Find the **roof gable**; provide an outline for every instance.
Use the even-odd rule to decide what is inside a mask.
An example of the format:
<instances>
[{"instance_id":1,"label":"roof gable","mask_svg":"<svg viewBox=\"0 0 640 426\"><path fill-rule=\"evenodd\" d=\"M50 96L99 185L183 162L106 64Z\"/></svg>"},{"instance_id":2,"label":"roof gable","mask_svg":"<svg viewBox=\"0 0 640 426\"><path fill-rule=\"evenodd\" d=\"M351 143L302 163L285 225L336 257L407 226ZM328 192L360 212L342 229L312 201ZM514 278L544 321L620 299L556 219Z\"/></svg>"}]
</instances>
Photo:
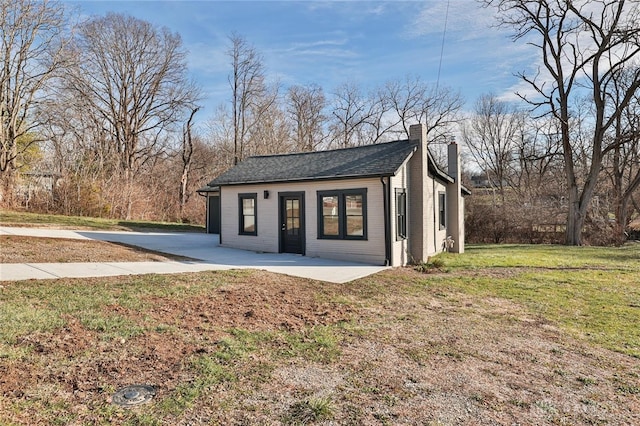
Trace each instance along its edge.
<instances>
[{"instance_id":1,"label":"roof gable","mask_svg":"<svg viewBox=\"0 0 640 426\"><path fill-rule=\"evenodd\" d=\"M402 140L399 141L334 150L249 157L210 182L208 186L230 185L256 183L319 180L394 175L401 166L413 153L417 148L418 141Z\"/></svg>"}]
</instances>

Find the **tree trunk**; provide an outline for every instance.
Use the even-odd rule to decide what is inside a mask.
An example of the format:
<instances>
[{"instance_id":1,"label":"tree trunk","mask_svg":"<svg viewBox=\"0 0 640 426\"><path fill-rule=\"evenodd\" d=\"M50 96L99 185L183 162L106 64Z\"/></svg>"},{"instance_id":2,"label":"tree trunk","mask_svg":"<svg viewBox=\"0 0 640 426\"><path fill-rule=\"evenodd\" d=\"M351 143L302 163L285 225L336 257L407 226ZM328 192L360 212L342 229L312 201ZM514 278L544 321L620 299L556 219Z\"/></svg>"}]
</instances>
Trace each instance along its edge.
<instances>
[{"instance_id":1,"label":"tree trunk","mask_svg":"<svg viewBox=\"0 0 640 426\"><path fill-rule=\"evenodd\" d=\"M187 196L188 180L190 168L190 164L184 164L183 171L181 176L180 185L180 191L179 198L180 196L179 207L179 216L181 221L185 221L184 211L186 203L188 198Z\"/></svg>"},{"instance_id":2,"label":"tree trunk","mask_svg":"<svg viewBox=\"0 0 640 426\"><path fill-rule=\"evenodd\" d=\"M582 234L585 218L581 211L582 210L578 199L578 189L576 185L570 192L569 208L566 227L565 245L578 246L582 245Z\"/></svg>"},{"instance_id":3,"label":"tree trunk","mask_svg":"<svg viewBox=\"0 0 640 426\"><path fill-rule=\"evenodd\" d=\"M193 144L191 128L194 116L201 107L194 107L191 111L190 115L183 132L182 155L182 163L183 167L180 181L179 200L179 214L180 220L185 221L184 210L185 206L189 198L188 193L188 189L189 177L191 169L193 154Z\"/></svg>"}]
</instances>

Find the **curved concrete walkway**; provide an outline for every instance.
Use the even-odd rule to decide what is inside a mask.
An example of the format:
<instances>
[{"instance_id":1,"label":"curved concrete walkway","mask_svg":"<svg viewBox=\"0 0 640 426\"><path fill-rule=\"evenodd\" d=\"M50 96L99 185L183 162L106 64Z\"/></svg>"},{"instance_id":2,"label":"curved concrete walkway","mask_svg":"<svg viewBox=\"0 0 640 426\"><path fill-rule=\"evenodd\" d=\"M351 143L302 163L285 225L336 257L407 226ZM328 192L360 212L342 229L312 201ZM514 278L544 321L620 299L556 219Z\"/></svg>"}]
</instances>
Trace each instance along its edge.
<instances>
[{"instance_id":1,"label":"curved concrete walkway","mask_svg":"<svg viewBox=\"0 0 640 426\"><path fill-rule=\"evenodd\" d=\"M12 227L0 226L0 235L17 235L41 237L97 240L122 243L160 252L182 256L197 260L189 261L147 262L44 263L0 264L0 281L10 281L30 279L52 279L66 277L76 278L156 273L161 274L237 269L243 268L258 269L295 276L337 283L343 283L384 270L384 266L379 266L287 254L260 253L221 247L218 235L201 233L151 232L91 231Z\"/></svg>"}]
</instances>

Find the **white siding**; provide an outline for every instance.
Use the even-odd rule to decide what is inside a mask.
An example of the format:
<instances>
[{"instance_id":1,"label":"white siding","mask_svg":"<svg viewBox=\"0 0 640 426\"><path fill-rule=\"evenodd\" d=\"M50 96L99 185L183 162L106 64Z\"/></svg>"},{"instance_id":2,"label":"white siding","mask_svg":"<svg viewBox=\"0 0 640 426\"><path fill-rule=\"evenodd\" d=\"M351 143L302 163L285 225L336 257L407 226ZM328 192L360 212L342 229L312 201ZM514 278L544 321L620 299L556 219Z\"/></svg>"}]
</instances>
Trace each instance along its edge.
<instances>
[{"instance_id":1,"label":"white siding","mask_svg":"<svg viewBox=\"0 0 640 426\"><path fill-rule=\"evenodd\" d=\"M405 163L400 169L397 174L390 179L391 193L390 207L391 227L391 266L403 266L412 262L409 251L409 236L411 232L409 224L409 193L408 189L409 181L409 169ZM395 197L396 189L402 189L406 190L407 198L407 206L406 210L407 220L407 227L408 239L397 239L397 230L396 199Z\"/></svg>"},{"instance_id":2,"label":"white siding","mask_svg":"<svg viewBox=\"0 0 640 426\"><path fill-rule=\"evenodd\" d=\"M221 188L221 244L224 246L264 252L278 252L279 233L278 200L277 195L270 185L243 185L241 186L225 186ZM238 194L257 193L257 235L239 235L239 201ZM269 198L264 200L264 190L270 190Z\"/></svg>"},{"instance_id":3,"label":"white siding","mask_svg":"<svg viewBox=\"0 0 640 426\"><path fill-rule=\"evenodd\" d=\"M442 251L442 244L447 236L447 229L440 230L439 214L438 195L441 191L445 193L447 198L451 195L447 191L447 186L431 178L429 183L433 186L433 191L429 193L430 198L428 208L433 211L433 219L432 226L430 226L430 237L428 247L428 254L432 255Z\"/></svg>"},{"instance_id":4,"label":"white siding","mask_svg":"<svg viewBox=\"0 0 640 426\"><path fill-rule=\"evenodd\" d=\"M346 180L315 182L311 184L313 188L307 188L308 198L306 202L307 220L307 255L312 256L370 263L383 265L385 260L384 212L382 183L379 178L368 179ZM317 239L317 223L317 198L316 191L323 190L356 189L358 188L367 188L367 240L339 240Z\"/></svg>"},{"instance_id":5,"label":"white siding","mask_svg":"<svg viewBox=\"0 0 640 426\"><path fill-rule=\"evenodd\" d=\"M378 178L310 182L223 186L221 190L221 244L224 246L264 252L279 252L279 192L303 192L305 196L305 226L306 256L330 258L376 264L385 264L384 212L382 184ZM367 240L340 240L318 239L317 224L318 216L317 191L328 190L357 189L367 188ZM242 193L257 193L257 236L239 235L239 225L238 196ZM269 190L269 199L264 198L264 190Z\"/></svg>"},{"instance_id":6,"label":"white siding","mask_svg":"<svg viewBox=\"0 0 640 426\"><path fill-rule=\"evenodd\" d=\"M428 174L422 183L422 188L412 189L410 176L411 168L405 163L391 180L391 266L400 266L414 262L425 261L427 259L413 259L410 253L411 240L417 238L425 247L424 252L428 257L441 251L442 243L447 235L447 230L439 230L439 217L438 192L447 192L447 187ZM395 189L405 188L407 192L407 231L408 237L405 241L396 239L396 214ZM424 229L416 229L416 224L421 222L411 219L411 212L422 212ZM423 202L422 208L418 205Z\"/></svg>"}]
</instances>

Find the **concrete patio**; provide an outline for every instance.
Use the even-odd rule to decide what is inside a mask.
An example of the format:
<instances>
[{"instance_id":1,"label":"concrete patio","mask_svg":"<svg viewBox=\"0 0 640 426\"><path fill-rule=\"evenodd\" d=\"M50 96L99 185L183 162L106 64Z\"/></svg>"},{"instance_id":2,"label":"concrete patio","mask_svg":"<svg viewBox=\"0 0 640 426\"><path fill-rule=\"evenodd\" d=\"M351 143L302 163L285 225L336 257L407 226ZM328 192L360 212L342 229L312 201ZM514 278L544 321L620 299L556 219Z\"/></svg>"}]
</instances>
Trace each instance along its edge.
<instances>
[{"instance_id":1,"label":"concrete patio","mask_svg":"<svg viewBox=\"0 0 640 426\"><path fill-rule=\"evenodd\" d=\"M0 264L0 281L9 281L35 279L76 278L156 273L161 274L237 269L257 269L294 276L336 283L344 283L376 273L387 268L382 266L315 258L291 254L259 253L249 251L220 247L218 235L201 233L105 231L65 230L38 228L0 226L0 235L10 235L107 241L126 244L146 249L190 258L195 260L162 262L121 262Z\"/></svg>"}]
</instances>

